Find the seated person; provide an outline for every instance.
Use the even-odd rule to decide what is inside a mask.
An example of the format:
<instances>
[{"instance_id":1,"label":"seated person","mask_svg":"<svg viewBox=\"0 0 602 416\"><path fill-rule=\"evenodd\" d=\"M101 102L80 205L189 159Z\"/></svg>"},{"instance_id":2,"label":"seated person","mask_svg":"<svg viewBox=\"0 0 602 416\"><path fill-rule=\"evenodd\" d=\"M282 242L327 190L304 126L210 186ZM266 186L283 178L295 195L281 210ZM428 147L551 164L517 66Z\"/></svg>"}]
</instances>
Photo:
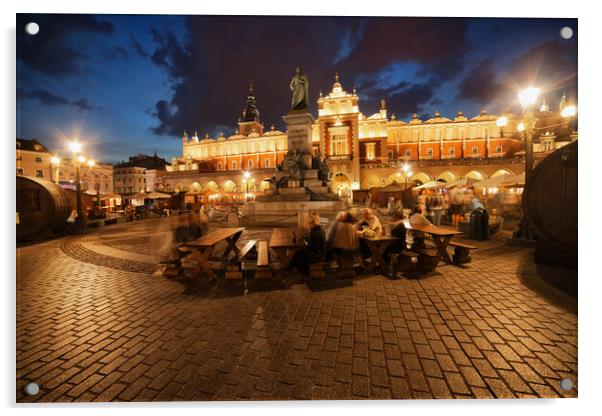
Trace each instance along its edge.
<instances>
[{"instance_id":1,"label":"seated person","mask_svg":"<svg viewBox=\"0 0 602 416\"><path fill-rule=\"evenodd\" d=\"M378 217L373 214L371 209L365 207L362 211L362 219L358 222L356 226L358 230L362 230L366 228L370 229L376 234L382 234L382 226Z\"/></svg>"},{"instance_id":2,"label":"seated person","mask_svg":"<svg viewBox=\"0 0 602 416\"><path fill-rule=\"evenodd\" d=\"M326 252L326 240L324 231L320 224L320 218L319 214L314 212L310 214L309 225L309 235L303 239L307 243L306 247L299 249L294 253L290 263L284 270L291 270L292 268L296 268L301 272L304 277L309 277L310 271L309 264L315 263L323 260Z\"/></svg>"},{"instance_id":3,"label":"seated person","mask_svg":"<svg viewBox=\"0 0 602 416\"><path fill-rule=\"evenodd\" d=\"M413 212L409 218L410 225L427 226L432 226L431 222L424 216L424 208L422 204L418 204L414 206ZM420 249L425 248L425 236L423 232L419 231L412 231L413 240L411 249Z\"/></svg>"},{"instance_id":4,"label":"seated person","mask_svg":"<svg viewBox=\"0 0 602 416\"><path fill-rule=\"evenodd\" d=\"M342 212L337 215L337 220L328 231L327 240L328 245L335 255L340 255L352 252L358 249L359 245L359 233L353 224L354 222L354 218L350 213Z\"/></svg>"}]
</instances>

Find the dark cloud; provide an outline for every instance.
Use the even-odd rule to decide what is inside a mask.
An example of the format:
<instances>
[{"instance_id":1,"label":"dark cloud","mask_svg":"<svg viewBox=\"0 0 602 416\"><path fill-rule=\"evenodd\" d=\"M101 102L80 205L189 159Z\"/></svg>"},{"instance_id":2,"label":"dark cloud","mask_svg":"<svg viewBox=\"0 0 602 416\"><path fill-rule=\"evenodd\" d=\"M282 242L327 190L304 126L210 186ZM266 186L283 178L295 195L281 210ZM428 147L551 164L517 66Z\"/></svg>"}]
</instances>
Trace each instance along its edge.
<instances>
[{"instance_id":1,"label":"dark cloud","mask_svg":"<svg viewBox=\"0 0 602 416\"><path fill-rule=\"evenodd\" d=\"M112 60L117 59L129 60L129 55L127 50L125 47L121 46L117 46L113 48L104 52L105 57Z\"/></svg>"},{"instance_id":2,"label":"dark cloud","mask_svg":"<svg viewBox=\"0 0 602 416\"><path fill-rule=\"evenodd\" d=\"M51 93L46 90L42 89L36 89L28 92L21 90L18 91L18 95L25 98L36 99L41 103L45 105L51 106L64 105L70 104L70 100L64 97L59 96Z\"/></svg>"},{"instance_id":3,"label":"dark cloud","mask_svg":"<svg viewBox=\"0 0 602 416\"><path fill-rule=\"evenodd\" d=\"M349 55L340 62L340 66L355 73L373 73L395 62L410 61L423 64L425 73L434 73L443 78L453 77L462 66L464 54L468 49L468 42L466 38L467 28L467 19L455 18L375 18L367 20L367 24L358 26L357 30L363 33Z\"/></svg>"},{"instance_id":4,"label":"dark cloud","mask_svg":"<svg viewBox=\"0 0 602 416\"><path fill-rule=\"evenodd\" d=\"M48 75L55 76L65 76L83 71L87 56L78 45L73 42L72 37L76 35L87 34L112 34L114 30L112 23L90 15L24 14L17 14L17 58L32 68ZM37 22L40 27L40 32L34 36L26 34L23 27L29 22Z\"/></svg>"},{"instance_id":5,"label":"dark cloud","mask_svg":"<svg viewBox=\"0 0 602 416\"><path fill-rule=\"evenodd\" d=\"M36 89L28 91L18 88L17 91L17 96L18 100L27 99L31 99L38 100L41 104L49 106L56 106L69 105L81 110L96 110L101 108L91 104L86 98L80 98L72 100L65 97L54 94L44 89Z\"/></svg>"},{"instance_id":6,"label":"dark cloud","mask_svg":"<svg viewBox=\"0 0 602 416\"><path fill-rule=\"evenodd\" d=\"M459 84L456 98L463 99L474 100L481 103L488 103L498 96L503 86L499 81L496 73L494 69L494 65L492 59L485 59L475 66Z\"/></svg>"},{"instance_id":7,"label":"dark cloud","mask_svg":"<svg viewBox=\"0 0 602 416\"><path fill-rule=\"evenodd\" d=\"M387 108L399 118L405 118L414 113L418 113L425 110L425 105L431 101L435 93L432 85L426 84L409 84L398 92L394 94L387 99Z\"/></svg>"},{"instance_id":8,"label":"dark cloud","mask_svg":"<svg viewBox=\"0 0 602 416\"><path fill-rule=\"evenodd\" d=\"M145 49L140 42L139 43L131 32L130 34L130 45L131 49L135 51L138 55L145 58L149 56Z\"/></svg>"},{"instance_id":9,"label":"dark cloud","mask_svg":"<svg viewBox=\"0 0 602 416\"><path fill-rule=\"evenodd\" d=\"M577 50L572 43L552 41L544 42L529 49L514 59L507 65L503 67L505 72L497 73L494 68L500 64L492 59L483 60L464 77L459 84L458 99L471 99L485 105L496 98L515 95L518 89L530 85L537 85L542 87L544 97L548 94L554 97L563 92L567 92L574 97L576 96L577 78Z\"/></svg>"}]
</instances>

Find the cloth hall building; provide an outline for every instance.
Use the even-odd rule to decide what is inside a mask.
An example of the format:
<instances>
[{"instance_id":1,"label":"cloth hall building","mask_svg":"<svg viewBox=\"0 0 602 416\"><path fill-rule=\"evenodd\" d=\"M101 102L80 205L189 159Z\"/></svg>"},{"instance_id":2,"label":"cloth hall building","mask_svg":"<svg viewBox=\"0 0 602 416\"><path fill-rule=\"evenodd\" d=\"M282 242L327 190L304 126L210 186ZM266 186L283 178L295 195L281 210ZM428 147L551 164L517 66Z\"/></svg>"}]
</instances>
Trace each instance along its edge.
<instances>
[{"instance_id":1,"label":"cloth hall building","mask_svg":"<svg viewBox=\"0 0 602 416\"><path fill-rule=\"evenodd\" d=\"M342 188L361 189L383 186L396 182L423 183L433 180L451 182L468 176L477 179L484 179L504 173L520 174L524 172L524 141L519 126L519 117L509 112L505 114L509 122L503 128L496 125L498 117L483 111L472 118L460 112L452 119L446 118L436 111L431 119L422 120L415 114L407 121L397 119L394 114L389 114L385 101L381 99L379 111L367 117L360 109L360 98L354 88L352 92L345 91L337 74L330 92L317 98L318 114L312 127L313 153L325 157L333 176L331 184L334 192ZM221 135L216 138L184 135L182 139L182 156L173 160L167 167L166 176L157 179L156 189L161 190L200 193L206 190L229 192L244 192L250 184L243 174L247 170L253 178L250 191L258 192L270 187L266 179L273 177L287 152L287 134L272 127L266 130L261 120L252 85L236 133L228 137ZM534 139L534 150L538 158L575 139L577 134L571 134L567 124L562 135L557 130L543 132ZM536 115L540 118L561 118L544 103ZM404 162L410 166L411 174L406 178L400 168Z\"/></svg>"}]
</instances>

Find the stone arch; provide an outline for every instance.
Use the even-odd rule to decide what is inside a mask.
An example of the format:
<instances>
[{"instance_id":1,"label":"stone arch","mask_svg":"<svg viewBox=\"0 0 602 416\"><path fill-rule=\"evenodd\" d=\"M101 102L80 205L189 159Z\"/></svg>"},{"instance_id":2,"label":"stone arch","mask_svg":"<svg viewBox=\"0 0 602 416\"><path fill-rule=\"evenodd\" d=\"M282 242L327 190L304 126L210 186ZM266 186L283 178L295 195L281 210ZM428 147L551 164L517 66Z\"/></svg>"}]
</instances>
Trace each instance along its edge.
<instances>
[{"instance_id":1,"label":"stone arch","mask_svg":"<svg viewBox=\"0 0 602 416\"><path fill-rule=\"evenodd\" d=\"M195 181L195 182L192 183L189 188L190 192L195 193L199 193L202 191L202 187L200 183Z\"/></svg>"},{"instance_id":2,"label":"stone arch","mask_svg":"<svg viewBox=\"0 0 602 416\"><path fill-rule=\"evenodd\" d=\"M351 180L347 175L342 172L337 172L332 176L331 181L331 188L334 192L338 192L342 189L344 188L349 189L351 188L352 181Z\"/></svg>"},{"instance_id":3,"label":"stone arch","mask_svg":"<svg viewBox=\"0 0 602 416\"><path fill-rule=\"evenodd\" d=\"M400 172L399 172L392 174L387 178L384 185L389 185L394 183L403 184L405 183L405 179L404 175ZM407 182L410 182L409 178Z\"/></svg>"},{"instance_id":4,"label":"stone arch","mask_svg":"<svg viewBox=\"0 0 602 416\"><path fill-rule=\"evenodd\" d=\"M205 188L213 192L217 192L219 191L219 187L216 182L212 180L213 181L209 181L205 186Z\"/></svg>"},{"instance_id":5,"label":"stone arch","mask_svg":"<svg viewBox=\"0 0 602 416\"><path fill-rule=\"evenodd\" d=\"M458 180L458 176L454 173L450 171L446 171L439 174L436 179L438 181L443 181L447 183L451 183L456 181Z\"/></svg>"},{"instance_id":6,"label":"stone arch","mask_svg":"<svg viewBox=\"0 0 602 416\"><path fill-rule=\"evenodd\" d=\"M187 190L186 186L181 183L177 183L174 188L174 191L179 193L180 192L185 192Z\"/></svg>"},{"instance_id":7,"label":"stone arch","mask_svg":"<svg viewBox=\"0 0 602 416\"><path fill-rule=\"evenodd\" d=\"M500 169L496 171L491 175L492 178L495 177L507 174L510 175L514 175L514 174L511 170L507 169Z\"/></svg>"},{"instance_id":8,"label":"stone arch","mask_svg":"<svg viewBox=\"0 0 602 416\"><path fill-rule=\"evenodd\" d=\"M229 179L222 183L221 188L224 192L236 192L238 189L238 187L236 183Z\"/></svg>"},{"instance_id":9,"label":"stone arch","mask_svg":"<svg viewBox=\"0 0 602 416\"><path fill-rule=\"evenodd\" d=\"M481 171L477 170L471 170L465 174L465 177L474 179L478 180L482 180L486 179L486 175Z\"/></svg>"},{"instance_id":10,"label":"stone arch","mask_svg":"<svg viewBox=\"0 0 602 416\"><path fill-rule=\"evenodd\" d=\"M408 182L412 181L414 184L418 182L422 184L429 182L433 179L432 178L431 176L423 172L419 172L410 177Z\"/></svg>"},{"instance_id":11,"label":"stone arch","mask_svg":"<svg viewBox=\"0 0 602 416\"><path fill-rule=\"evenodd\" d=\"M260 182L260 191L264 191L264 192L270 189L271 187L271 182L266 178Z\"/></svg>"}]
</instances>

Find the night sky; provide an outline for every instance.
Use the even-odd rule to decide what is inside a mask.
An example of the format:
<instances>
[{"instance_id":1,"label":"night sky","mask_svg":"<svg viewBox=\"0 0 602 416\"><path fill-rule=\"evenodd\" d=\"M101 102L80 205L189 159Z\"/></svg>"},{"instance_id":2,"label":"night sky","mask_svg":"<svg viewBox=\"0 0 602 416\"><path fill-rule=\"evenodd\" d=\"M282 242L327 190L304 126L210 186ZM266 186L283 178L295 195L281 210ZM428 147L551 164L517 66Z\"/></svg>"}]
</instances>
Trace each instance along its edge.
<instances>
[{"instance_id":1,"label":"night sky","mask_svg":"<svg viewBox=\"0 0 602 416\"><path fill-rule=\"evenodd\" d=\"M273 124L284 131L282 117L290 108L289 82L299 64L310 79L311 112L317 117L316 100L321 89L325 94L331 90L335 70L339 70L343 87L350 92L355 86L360 97L360 110L367 116L377 112L379 99L386 98L389 112L404 120L417 112L424 120L437 111L452 119L459 110L472 117L483 108L492 114L517 105L516 90L530 84L540 85L552 108L565 91L572 102L576 100L577 78L577 19L346 18L342 17L182 16L81 15L17 15L17 137L38 138L52 150L65 154L65 140L77 136L85 144L87 152L99 160L117 162L137 153L156 153L165 158L181 155L181 136L184 130L204 135L233 134L245 103L249 82L254 82L258 108L266 128ZM40 24L40 32L33 37L22 30L30 20ZM571 27L575 35L569 40L563 39L558 32L565 26Z\"/></svg>"}]
</instances>

